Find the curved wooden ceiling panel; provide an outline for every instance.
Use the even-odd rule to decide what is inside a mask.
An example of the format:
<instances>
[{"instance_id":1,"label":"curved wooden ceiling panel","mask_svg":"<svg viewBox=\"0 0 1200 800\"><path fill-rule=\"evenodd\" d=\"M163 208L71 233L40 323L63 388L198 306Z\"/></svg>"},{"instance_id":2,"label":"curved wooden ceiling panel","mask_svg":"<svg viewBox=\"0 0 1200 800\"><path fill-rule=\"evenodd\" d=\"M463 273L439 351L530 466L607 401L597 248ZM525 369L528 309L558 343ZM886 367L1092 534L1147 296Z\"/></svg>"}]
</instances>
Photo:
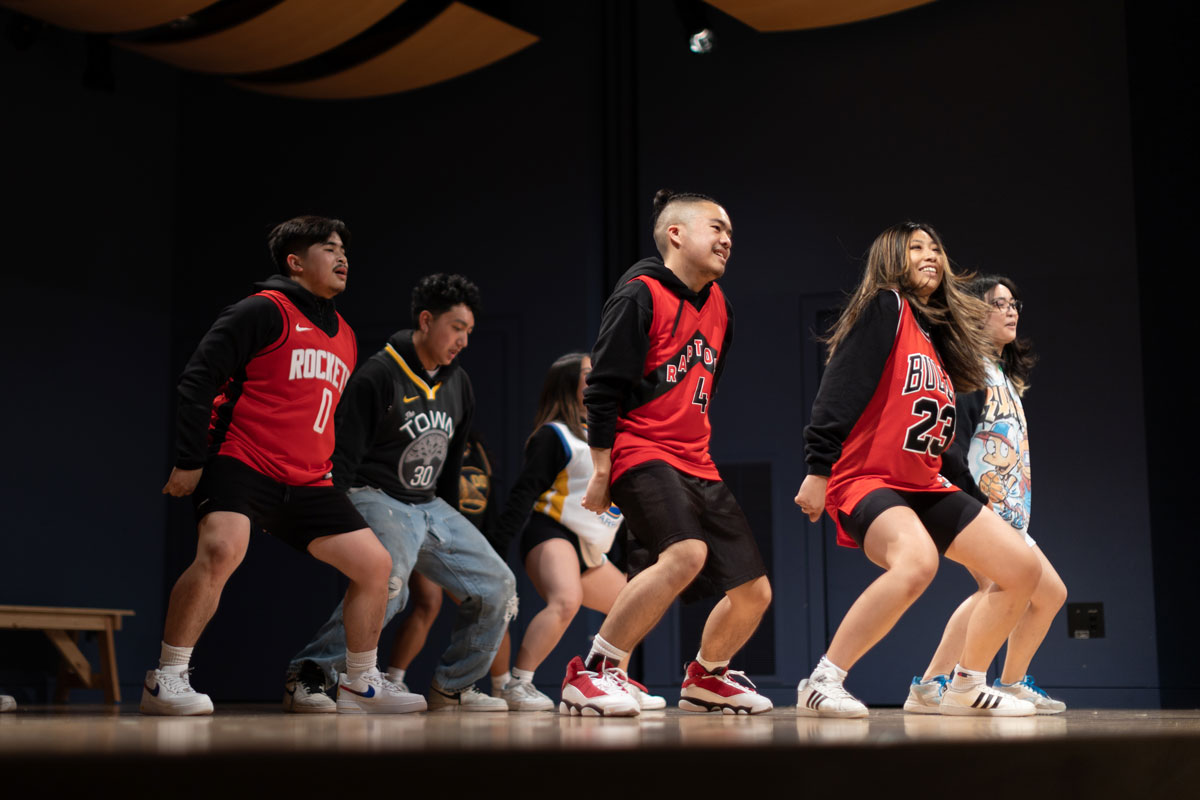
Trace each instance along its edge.
<instances>
[{"instance_id":1,"label":"curved wooden ceiling panel","mask_svg":"<svg viewBox=\"0 0 1200 800\"><path fill-rule=\"evenodd\" d=\"M65 28L92 33L121 33L160 26L214 4L216 0L25 0L0 0L0 4L19 12Z\"/></svg>"},{"instance_id":2,"label":"curved wooden ceiling panel","mask_svg":"<svg viewBox=\"0 0 1200 800\"><path fill-rule=\"evenodd\" d=\"M704 0L713 6L760 31L781 31L823 27L849 23L886 15L932 2L932 0Z\"/></svg>"},{"instance_id":3,"label":"curved wooden ceiling panel","mask_svg":"<svg viewBox=\"0 0 1200 800\"><path fill-rule=\"evenodd\" d=\"M286 0L239 25L209 35L182 41L155 43L121 42L124 47L181 67L201 72L232 74L266 71L308 59L332 49L366 30L400 6L405 0L362 0L340 4L332 14L329 0Z\"/></svg>"},{"instance_id":4,"label":"curved wooden ceiling panel","mask_svg":"<svg viewBox=\"0 0 1200 800\"><path fill-rule=\"evenodd\" d=\"M446 80L485 66L515 53L537 41L537 37L469 7L455 2L428 24L401 42L371 59L329 76L304 82L282 83L235 81L236 85L264 93L311 99L349 99L371 97L414 89Z\"/></svg>"}]
</instances>

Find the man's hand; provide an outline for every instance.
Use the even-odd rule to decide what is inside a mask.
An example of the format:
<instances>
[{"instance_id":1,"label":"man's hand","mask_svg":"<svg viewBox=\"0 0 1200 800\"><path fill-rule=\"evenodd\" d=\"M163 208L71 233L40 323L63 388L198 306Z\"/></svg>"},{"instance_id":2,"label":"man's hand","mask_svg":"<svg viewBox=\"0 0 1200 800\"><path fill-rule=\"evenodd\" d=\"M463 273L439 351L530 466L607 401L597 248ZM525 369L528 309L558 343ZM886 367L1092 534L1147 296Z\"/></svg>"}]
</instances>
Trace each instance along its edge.
<instances>
[{"instance_id":1,"label":"man's hand","mask_svg":"<svg viewBox=\"0 0 1200 800\"><path fill-rule=\"evenodd\" d=\"M167 482L161 492L176 497L188 496L193 493L200 479L203 468L185 470L175 467L172 471Z\"/></svg>"},{"instance_id":2,"label":"man's hand","mask_svg":"<svg viewBox=\"0 0 1200 800\"><path fill-rule=\"evenodd\" d=\"M824 510L828 477L809 474L803 481L794 501L812 522L816 522Z\"/></svg>"}]
</instances>

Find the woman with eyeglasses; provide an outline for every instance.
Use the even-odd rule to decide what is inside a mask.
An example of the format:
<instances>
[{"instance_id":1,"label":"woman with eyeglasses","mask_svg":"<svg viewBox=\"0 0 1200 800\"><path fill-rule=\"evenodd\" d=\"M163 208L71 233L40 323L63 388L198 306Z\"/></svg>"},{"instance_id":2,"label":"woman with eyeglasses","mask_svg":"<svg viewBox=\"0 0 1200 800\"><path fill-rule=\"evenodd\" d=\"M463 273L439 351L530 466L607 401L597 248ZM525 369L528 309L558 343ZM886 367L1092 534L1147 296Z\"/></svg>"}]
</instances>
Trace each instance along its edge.
<instances>
[{"instance_id":1,"label":"woman with eyeglasses","mask_svg":"<svg viewBox=\"0 0 1200 800\"><path fill-rule=\"evenodd\" d=\"M988 373L984 390L958 395L956 406L960 434L944 456L942 475L989 506L1025 541L1042 565L1041 577L1021 618L1009 636L1004 668L993 688L1034 703L1040 715L1064 712L1066 703L1050 698L1026 671L1067 595L1065 584L1028 532L1031 506L1031 479L1028 431L1021 399L1029 385L1029 376L1036 359L1029 341L1016 335L1022 305L1015 282L1005 276L983 275L970 280L966 291L986 301L991 308L985 329L992 346L984 361ZM970 613L992 584L977 573L972 572L980 588L960 605L949 620L939 646L923 676L913 678L904 707L907 712L938 713L940 697L962 646Z\"/></svg>"},{"instance_id":2,"label":"woman with eyeglasses","mask_svg":"<svg viewBox=\"0 0 1200 800\"><path fill-rule=\"evenodd\" d=\"M954 437L956 421L955 392L982 389L986 384L986 369L979 356L991 347L982 326L990 307L964 290L964 279L953 272L939 235L929 225L904 223L885 230L872 244L863 277L828 338L830 354L805 435L808 472L794 501L814 522L827 510L836 525L839 545L862 548L868 558L884 570L852 604L812 674L797 686L797 714L824 717L866 717L868 708L843 687L847 673L894 625L934 578L942 554L991 580L994 584L967 612L970 623L956 658L954 677L939 699L939 712L947 715L1028 716L1036 713L1032 703L986 686L986 669L1027 606L1040 575L1040 562L994 512L941 477L942 455Z\"/></svg>"}]
</instances>

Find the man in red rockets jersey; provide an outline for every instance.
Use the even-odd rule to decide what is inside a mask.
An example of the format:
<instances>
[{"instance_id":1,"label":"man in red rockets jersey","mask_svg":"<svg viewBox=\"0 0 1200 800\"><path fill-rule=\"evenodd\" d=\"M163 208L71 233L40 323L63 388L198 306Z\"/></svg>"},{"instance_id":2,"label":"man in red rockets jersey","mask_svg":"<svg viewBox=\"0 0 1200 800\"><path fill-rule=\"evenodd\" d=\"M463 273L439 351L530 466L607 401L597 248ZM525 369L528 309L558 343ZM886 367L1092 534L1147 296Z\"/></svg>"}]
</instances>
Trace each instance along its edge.
<instances>
[{"instance_id":1,"label":"man in red rockets jersey","mask_svg":"<svg viewBox=\"0 0 1200 800\"><path fill-rule=\"evenodd\" d=\"M198 521L197 558L177 581L169 601L159 667L147 673L140 709L145 714L192 715L213 713L211 699L191 688L188 669L192 649L216 609L222 589L246 553L252 522L290 545L334 566L350 579L344 603L348 668L340 686L355 711L398 712L424 706L423 698L401 692L376 669L376 648L387 600L391 558L345 495L331 485L331 456L334 446L333 412L357 360L354 333L336 311L332 299L344 290L349 269L345 249L350 235L342 221L306 215L280 224L270 233L269 246L279 274L257 285L259 291L226 309L203 338L185 369L179 385L177 461L162 492L178 497L192 495Z\"/></svg>"},{"instance_id":2,"label":"man in red rockets jersey","mask_svg":"<svg viewBox=\"0 0 1200 800\"><path fill-rule=\"evenodd\" d=\"M636 715L641 709L624 687L627 679L616 665L656 624L675 598L699 576L724 594L706 623L696 659L688 665L679 703L682 710L757 714L773 707L740 673L728 671L729 661L753 633L772 598L766 571L745 517L717 472L709 453L709 408L732 338L732 309L715 281L723 275L732 247L732 225L724 208L707 196L659 191L654 200L654 238L662 259L644 259L627 272L606 304L585 394L594 471L582 505L600 514L614 501L628 520L631 532L657 560L632 578L618 596L586 659L573 658L563 684L560 712L606 715Z\"/></svg>"}]
</instances>

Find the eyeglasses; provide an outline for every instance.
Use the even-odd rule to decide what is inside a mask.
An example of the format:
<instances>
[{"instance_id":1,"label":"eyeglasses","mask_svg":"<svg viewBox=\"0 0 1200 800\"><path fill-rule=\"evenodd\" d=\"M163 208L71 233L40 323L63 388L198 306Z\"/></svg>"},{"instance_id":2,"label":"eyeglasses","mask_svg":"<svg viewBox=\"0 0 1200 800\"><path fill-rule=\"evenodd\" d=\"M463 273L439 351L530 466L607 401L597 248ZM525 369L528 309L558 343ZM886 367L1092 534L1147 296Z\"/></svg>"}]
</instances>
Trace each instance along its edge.
<instances>
[{"instance_id":1,"label":"eyeglasses","mask_svg":"<svg viewBox=\"0 0 1200 800\"><path fill-rule=\"evenodd\" d=\"M1010 308L1015 312L1019 314L1023 309L1023 301L1015 299L1010 300L1001 298L990 301L990 304L998 311L1005 314Z\"/></svg>"}]
</instances>

